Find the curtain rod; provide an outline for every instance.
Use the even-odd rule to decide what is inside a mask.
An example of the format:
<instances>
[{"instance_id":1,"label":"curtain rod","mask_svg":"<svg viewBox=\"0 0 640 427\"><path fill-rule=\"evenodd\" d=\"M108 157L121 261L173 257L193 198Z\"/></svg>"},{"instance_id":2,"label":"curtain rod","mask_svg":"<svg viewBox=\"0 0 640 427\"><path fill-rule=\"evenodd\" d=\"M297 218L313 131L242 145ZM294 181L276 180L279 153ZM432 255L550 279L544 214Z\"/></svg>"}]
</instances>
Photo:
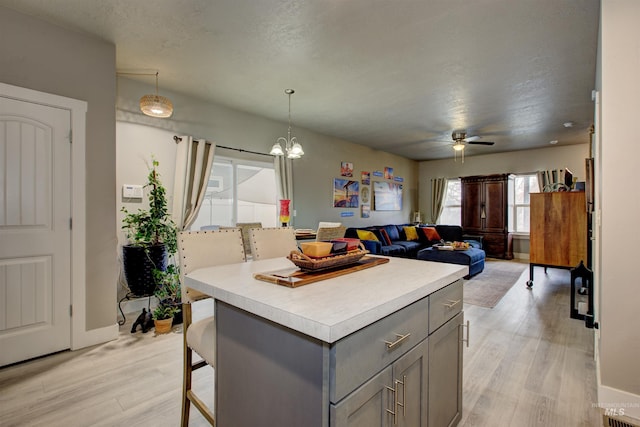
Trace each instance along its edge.
<instances>
[{"instance_id":1,"label":"curtain rod","mask_svg":"<svg viewBox=\"0 0 640 427\"><path fill-rule=\"evenodd\" d=\"M270 154L264 153L248 150L237 148L220 145L215 144L216 148L221 148L226 149L253 154L265 156L274 157ZM172 137L176 143L182 141L182 138L177 136Z\"/></svg>"}]
</instances>

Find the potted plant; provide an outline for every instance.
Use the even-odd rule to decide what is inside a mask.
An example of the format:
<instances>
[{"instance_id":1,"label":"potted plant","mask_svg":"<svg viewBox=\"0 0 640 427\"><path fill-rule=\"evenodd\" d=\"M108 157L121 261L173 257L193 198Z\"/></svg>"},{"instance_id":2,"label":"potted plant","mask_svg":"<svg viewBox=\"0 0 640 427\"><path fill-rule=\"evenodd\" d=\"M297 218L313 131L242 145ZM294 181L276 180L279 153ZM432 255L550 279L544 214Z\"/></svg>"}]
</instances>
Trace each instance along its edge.
<instances>
[{"instance_id":1,"label":"potted plant","mask_svg":"<svg viewBox=\"0 0 640 427\"><path fill-rule=\"evenodd\" d=\"M172 306L180 309L181 305L181 292L179 268L174 264L170 262L167 266L166 271L158 270L153 270L153 275L157 286L154 294L160 303L167 306ZM174 315L173 325L182 323L182 313L179 309Z\"/></svg>"},{"instance_id":2,"label":"potted plant","mask_svg":"<svg viewBox=\"0 0 640 427\"><path fill-rule=\"evenodd\" d=\"M177 228L168 212L166 196L166 191L160 180L157 170L159 164L157 160L153 159L152 167L149 173L145 188L149 190L149 210L140 209L136 212L129 212L124 206L121 211L125 213L122 227L130 244L123 245L123 260L125 277L131 293L136 296L149 296L154 294L158 285L153 274L154 270L166 271L168 255L174 255L177 251Z\"/></svg>"},{"instance_id":3,"label":"potted plant","mask_svg":"<svg viewBox=\"0 0 640 427\"><path fill-rule=\"evenodd\" d=\"M172 327L174 316L176 313L180 312L180 308L176 307L176 306L160 303L153 311L152 318L153 316L154 322L155 330L157 334L162 334L170 332Z\"/></svg>"}]
</instances>

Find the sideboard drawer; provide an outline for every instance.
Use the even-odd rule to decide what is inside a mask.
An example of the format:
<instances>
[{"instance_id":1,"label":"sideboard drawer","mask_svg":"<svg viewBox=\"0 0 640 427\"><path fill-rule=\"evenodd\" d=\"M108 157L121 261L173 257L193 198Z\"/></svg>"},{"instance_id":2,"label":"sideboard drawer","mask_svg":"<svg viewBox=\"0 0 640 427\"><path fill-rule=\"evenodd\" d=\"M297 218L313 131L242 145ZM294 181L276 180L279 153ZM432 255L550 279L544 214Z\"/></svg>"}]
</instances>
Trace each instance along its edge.
<instances>
[{"instance_id":1,"label":"sideboard drawer","mask_svg":"<svg viewBox=\"0 0 640 427\"><path fill-rule=\"evenodd\" d=\"M463 279L459 280L437 291L429 296L429 332L430 334L456 315L462 310L463 300Z\"/></svg>"},{"instance_id":2,"label":"sideboard drawer","mask_svg":"<svg viewBox=\"0 0 640 427\"><path fill-rule=\"evenodd\" d=\"M429 296L418 301L336 342L330 349L330 401L336 403L382 369L390 364L428 336L429 306Z\"/></svg>"}]
</instances>

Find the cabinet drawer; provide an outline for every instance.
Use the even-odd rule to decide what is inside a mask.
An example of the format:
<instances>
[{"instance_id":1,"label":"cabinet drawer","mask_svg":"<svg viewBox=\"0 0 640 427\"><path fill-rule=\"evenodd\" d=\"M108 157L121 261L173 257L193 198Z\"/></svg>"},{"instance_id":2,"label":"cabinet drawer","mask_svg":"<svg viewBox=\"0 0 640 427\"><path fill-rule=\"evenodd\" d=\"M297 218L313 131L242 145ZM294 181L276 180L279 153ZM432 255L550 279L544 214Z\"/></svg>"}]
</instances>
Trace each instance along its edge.
<instances>
[{"instance_id":1,"label":"cabinet drawer","mask_svg":"<svg viewBox=\"0 0 640 427\"><path fill-rule=\"evenodd\" d=\"M330 349L330 401L336 403L375 374L393 362L428 336L429 306L429 297L426 297L336 342Z\"/></svg>"},{"instance_id":2,"label":"cabinet drawer","mask_svg":"<svg viewBox=\"0 0 640 427\"><path fill-rule=\"evenodd\" d=\"M429 333L431 333L457 314L462 310L463 300L463 280L461 279L430 295L429 298Z\"/></svg>"}]
</instances>

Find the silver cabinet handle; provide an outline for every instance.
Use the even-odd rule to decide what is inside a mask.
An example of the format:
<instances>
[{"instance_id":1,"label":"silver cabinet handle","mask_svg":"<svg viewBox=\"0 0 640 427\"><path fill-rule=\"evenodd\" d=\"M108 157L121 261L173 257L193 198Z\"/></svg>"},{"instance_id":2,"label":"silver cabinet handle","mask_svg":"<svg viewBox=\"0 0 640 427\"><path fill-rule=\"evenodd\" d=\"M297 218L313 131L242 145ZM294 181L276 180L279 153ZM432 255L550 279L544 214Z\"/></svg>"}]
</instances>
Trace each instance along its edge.
<instances>
[{"instance_id":1,"label":"silver cabinet handle","mask_svg":"<svg viewBox=\"0 0 640 427\"><path fill-rule=\"evenodd\" d=\"M411 335L410 333L404 334L406 335L398 334L396 333L397 340L393 341L394 342L384 341L387 346L388 351L389 350L399 344Z\"/></svg>"},{"instance_id":2,"label":"silver cabinet handle","mask_svg":"<svg viewBox=\"0 0 640 427\"><path fill-rule=\"evenodd\" d=\"M448 300L448 303L443 303L444 306L450 309L452 308L456 305L461 302L461 300L451 301L453 300Z\"/></svg>"},{"instance_id":3,"label":"silver cabinet handle","mask_svg":"<svg viewBox=\"0 0 640 427\"><path fill-rule=\"evenodd\" d=\"M471 321L467 320L466 324L460 324L461 327L464 328L466 327L466 339L462 339L461 342L466 342L466 346L468 349L469 345L470 329L470 322Z\"/></svg>"},{"instance_id":4,"label":"silver cabinet handle","mask_svg":"<svg viewBox=\"0 0 640 427\"><path fill-rule=\"evenodd\" d=\"M387 390L393 393L394 399L393 406L393 410L389 409L385 409L387 413L393 415L393 424L397 426L398 406L402 407L402 415L405 416L406 414L405 410L406 396L406 377L407 376L403 375L403 380L394 380L394 387L385 386ZM399 384L403 386L403 401L402 404L399 400L399 393L398 386Z\"/></svg>"}]
</instances>

